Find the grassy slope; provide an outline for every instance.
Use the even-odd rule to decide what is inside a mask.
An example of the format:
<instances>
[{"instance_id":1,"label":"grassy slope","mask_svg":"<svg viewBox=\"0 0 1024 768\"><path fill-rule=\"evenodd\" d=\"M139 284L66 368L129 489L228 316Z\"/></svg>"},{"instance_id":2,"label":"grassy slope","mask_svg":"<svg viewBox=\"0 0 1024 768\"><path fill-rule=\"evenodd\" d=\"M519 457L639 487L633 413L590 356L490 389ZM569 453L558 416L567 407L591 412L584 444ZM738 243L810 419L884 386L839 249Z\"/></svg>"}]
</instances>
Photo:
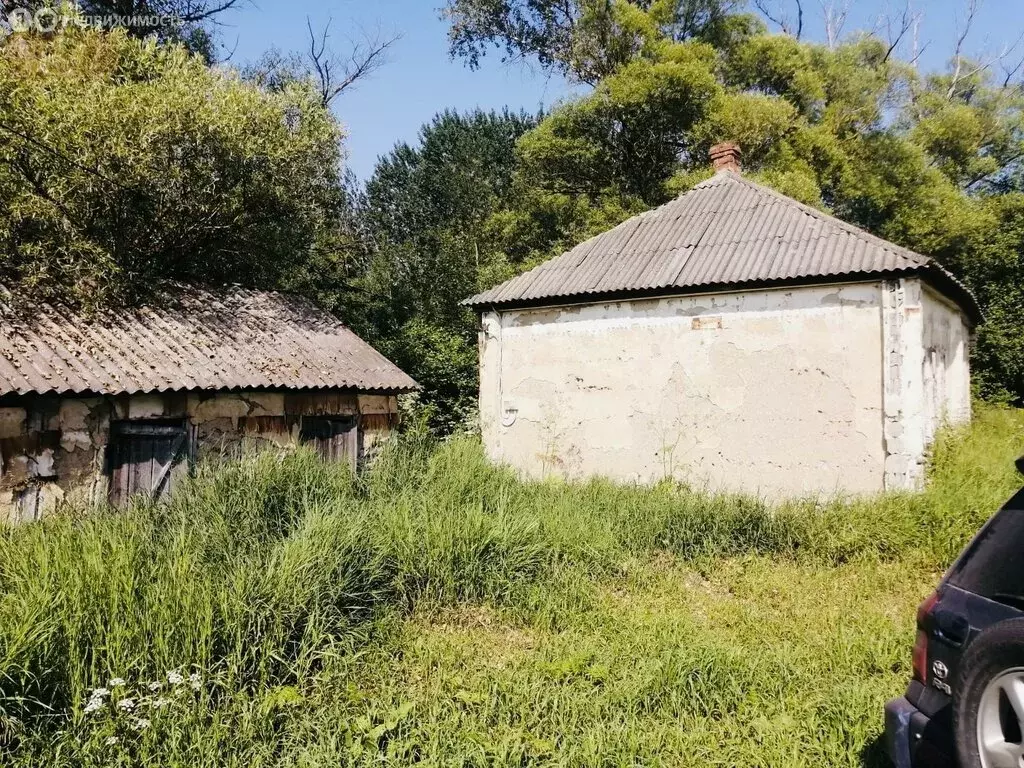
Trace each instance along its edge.
<instances>
[{"instance_id":1,"label":"grassy slope","mask_svg":"<svg viewBox=\"0 0 1024 768\"><path fill-rule=\"evenodd\" d=\"M425 447L405 445L359 485L307 456L258 458L201 479L166 508L70 517L0 534L0 763L16 765L331 765L361 763L636 765L875 765L882 701L900 691L907 680L914 607L972 532L1020 484L1010 462L1024 444L1024 417L1016 411L984 410L971 431L947 436L937 448L929 491L844 504L795 504L773 511L750 499L703 496L670 486L629 490L605 484L525 484L485 463L476 444L456 441L431 454ZM83 712L90 690L117 676L127 679L95 713ZM171 670L197 675L195 684L166 682ZM133 698L131 711L109 703Z\"/></svg>"}]
</instances>

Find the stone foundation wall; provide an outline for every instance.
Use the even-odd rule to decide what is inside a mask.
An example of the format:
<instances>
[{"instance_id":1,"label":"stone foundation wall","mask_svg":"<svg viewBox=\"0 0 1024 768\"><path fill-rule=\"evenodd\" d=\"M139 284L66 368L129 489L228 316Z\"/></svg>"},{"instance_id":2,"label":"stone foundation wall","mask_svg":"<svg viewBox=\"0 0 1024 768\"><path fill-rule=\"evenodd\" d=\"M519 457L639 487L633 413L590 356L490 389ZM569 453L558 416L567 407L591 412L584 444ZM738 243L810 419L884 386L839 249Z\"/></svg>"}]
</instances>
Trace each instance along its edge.
<instances>
[{"instance_id":1,"label":"stone foundation wall","mask_svg":"<svg viewBox=\"0 0 1024 768\"><path fill-rule=\"evenodd\" d=\"M355 416L360 432L361 454L370 456L398 424L398 405L396 396L360 394L337 391L296 392L274 391L174 393L123 396L39 396L9 397L0 401L0 520L18 522L35 519L65 502L103 501L107 492L105 456L112 421L126 420L185 419L194 429L197 458L238 455L245 446L271 445L286 448L298 445L302 416Z\"/></svg>"}]
</instances>

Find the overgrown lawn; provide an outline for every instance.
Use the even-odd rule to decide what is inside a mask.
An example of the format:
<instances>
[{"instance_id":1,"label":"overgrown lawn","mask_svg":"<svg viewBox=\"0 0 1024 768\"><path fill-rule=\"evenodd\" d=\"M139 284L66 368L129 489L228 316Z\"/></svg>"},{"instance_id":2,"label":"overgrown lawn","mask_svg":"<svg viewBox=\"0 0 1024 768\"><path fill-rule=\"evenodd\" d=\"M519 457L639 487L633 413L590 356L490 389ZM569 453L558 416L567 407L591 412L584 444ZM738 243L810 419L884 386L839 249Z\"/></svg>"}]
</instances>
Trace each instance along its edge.
<instances>
[{"instance_id":1,"label":"overgrown lawn","mask_svg":"<svg viewBox=\"0 0 1024 768\"><path fill-rule=\"evenodd\" d=\"M0 534L0 764L19 766L179 765L183 766L458 765L880 765L881 707L908 679L914 608L975 529L1021 484L1011 460L1024 449L1024 417L1019 411L983 409L970 429L946 435L936 448L927 492L848 501L794 503L775 508L749 498L698 493L666 483L650 489L603 484L525 483L487 464L477 443L465 438L437 446L408 440L392 449L358 480L305 454L255 456L228 467L208 468L168 505L72 513Z\"/></svg>"}]
</instances>

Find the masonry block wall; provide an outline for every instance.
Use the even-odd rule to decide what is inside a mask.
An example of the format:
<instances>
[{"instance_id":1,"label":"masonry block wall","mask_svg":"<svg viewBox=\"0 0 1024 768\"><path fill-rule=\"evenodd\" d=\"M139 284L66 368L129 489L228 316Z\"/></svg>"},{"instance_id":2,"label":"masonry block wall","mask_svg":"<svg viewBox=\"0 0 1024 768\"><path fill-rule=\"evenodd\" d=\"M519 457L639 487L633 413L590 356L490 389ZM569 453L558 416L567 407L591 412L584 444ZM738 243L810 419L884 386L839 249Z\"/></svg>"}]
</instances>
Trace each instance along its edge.
<instances>
[{"instance_id":1,"label":"masonry block wall","mask_svg":"<svg viewBox=\"0 0 1024 768\"><path fill-rule=\"evenodd\" d=\"M113 425L124 423L152 424L175 423L186 424L195 447L195 459L237 455L245 445L265 445L286 448L301 443L303 420L318 417L351 417L357 431L360 456L369 455L398 424L398 404L395 396L326 390L322 391L260 391L180 393L110 396L9 396L0 401L0 520L18 522L35 519L59 506L61 502L98 502L106 499L109 483L108 449Z\"/></svg>"}]
</instances>

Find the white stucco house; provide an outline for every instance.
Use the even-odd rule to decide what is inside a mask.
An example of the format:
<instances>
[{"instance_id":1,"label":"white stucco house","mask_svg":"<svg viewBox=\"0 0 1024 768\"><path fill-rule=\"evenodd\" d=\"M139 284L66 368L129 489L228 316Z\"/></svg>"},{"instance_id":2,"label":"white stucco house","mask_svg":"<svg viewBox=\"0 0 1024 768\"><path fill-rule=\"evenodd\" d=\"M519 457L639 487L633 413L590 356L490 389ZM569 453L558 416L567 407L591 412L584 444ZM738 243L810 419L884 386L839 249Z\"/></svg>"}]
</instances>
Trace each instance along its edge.
<instances>
[{"instance_id":1,"label":"white stucco house","mask_svg":"<svg viewBox=\"0 0 1024 768\"><path fill-rule=\"evenodd\" d=\"M480 408L483 438L489 457L532 476L604 477L649 483L669 476L696 485L774 497L874 492L919 486L928 447L942 422L962 422L970 417L969 343L981 313L971 293L936 261L886 241L742 177L736 145L726 144L712 150L717 174L666 205L633 218L531 270L465 301L480 314Z\"/></svg>"}]
</instances>

